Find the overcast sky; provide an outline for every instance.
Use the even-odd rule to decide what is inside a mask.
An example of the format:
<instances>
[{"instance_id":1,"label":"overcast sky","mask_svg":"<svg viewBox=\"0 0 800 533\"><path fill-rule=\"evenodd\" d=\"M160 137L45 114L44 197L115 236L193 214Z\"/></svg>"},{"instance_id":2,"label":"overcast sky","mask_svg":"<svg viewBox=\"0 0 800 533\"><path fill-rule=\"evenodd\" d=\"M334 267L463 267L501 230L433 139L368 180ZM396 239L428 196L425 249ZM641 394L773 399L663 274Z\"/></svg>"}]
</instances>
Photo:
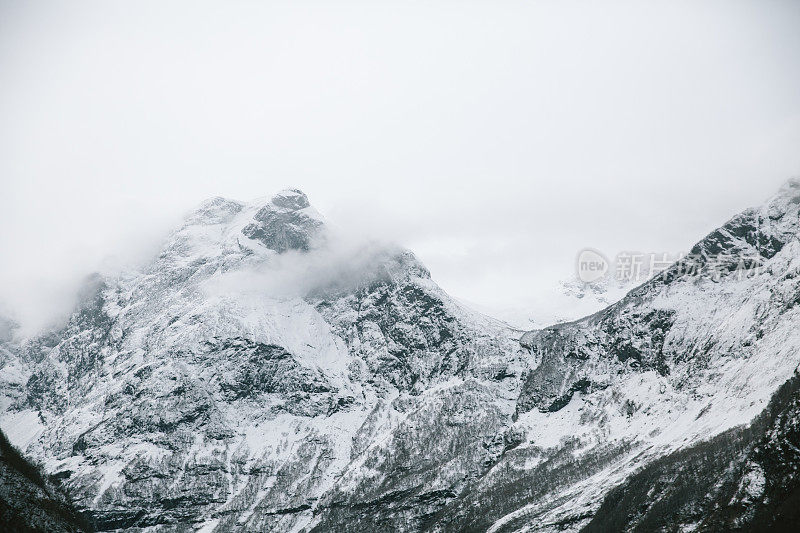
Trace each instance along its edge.
<instances>
[{"instance_id":1,"label":"overcast sky","mask_svg":"<svg viewBox=\"0 0 800 533\"><path fill-rule=\"evenodd\" d=\"M218 195L247 200L290 186L303 189L317 208L339 226L400 242L417 252L443 287L456 296L494 308L526 306L543 290L573 275L573 262L579 249L590 246L612 255L621 250L680 252L744 207L759 204L789 178L800 174L800 1L465 2L41 2L0 0L0 296L47 303L47 293L114 256L123 262L139 257L187 210L205 198Z\"/></svg>"}]
</instances>

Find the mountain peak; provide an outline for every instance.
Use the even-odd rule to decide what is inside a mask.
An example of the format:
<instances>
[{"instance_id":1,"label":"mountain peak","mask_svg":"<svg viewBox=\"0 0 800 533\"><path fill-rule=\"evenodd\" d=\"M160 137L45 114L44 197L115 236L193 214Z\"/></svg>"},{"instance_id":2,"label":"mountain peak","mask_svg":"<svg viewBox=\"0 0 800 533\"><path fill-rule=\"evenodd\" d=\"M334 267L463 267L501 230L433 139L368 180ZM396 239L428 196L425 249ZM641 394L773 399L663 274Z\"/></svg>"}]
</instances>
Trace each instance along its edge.
<instances>
[{"instance_id":1,"label":"mountain peak","mask_svg":"<svg viewBox=\"0 0 800 533\"><path fill-rule=\"evenodd\" d=\"M242 230L242 234L249 238L260 242L268 248L281 253L291 249L305 251L309 249L313 239L317 237L323 226L322 218L317 211L312 208L306 195L300 189L285 189L273 196L269 203L260 208L253 217L254 221L246 225Z\"/></svg>"},{"instance_id":2,"label":"mountain peak","mask_svg":"<svg viewBox=\"0 0 800 533\"><path fill-rule=\"evenodd\" d=\"M780 190L784 193L790 193L795 195L800 193L800 177L793 177L786 181L782 186Z\"/></svg>"},{"instance_id":3,"label":"mountain peak","mask_svg":"<svg viewBox=\"0 0 800 533\"><path fill-rule=\"evenodd\" d=\"M310 205L307 195L300 190L292 188L294 189L285 189L276 194L271 200L272 204L277 207L294 211L310 207Z\"/></svg>"}]
</instances>

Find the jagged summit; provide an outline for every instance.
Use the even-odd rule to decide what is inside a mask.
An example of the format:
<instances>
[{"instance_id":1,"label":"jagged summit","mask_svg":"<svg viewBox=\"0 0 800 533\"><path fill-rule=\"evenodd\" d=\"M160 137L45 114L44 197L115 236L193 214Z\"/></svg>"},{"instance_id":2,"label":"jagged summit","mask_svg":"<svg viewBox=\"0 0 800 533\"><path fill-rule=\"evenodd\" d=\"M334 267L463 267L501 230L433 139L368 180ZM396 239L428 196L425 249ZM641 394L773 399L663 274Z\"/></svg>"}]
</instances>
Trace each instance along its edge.
<instances>
[{"instance_id":1,"label":"jagged summit","mask_svg":"<svg viewBox=\"0 0 800 533\"><path fill-rule=\"evenodd\" d=\"M788 242L796 241L800 225L800 179L791 179L784 184L779 191L760 207L747 209L734 217L721 227L713 231L693 247L690 253L695 256L701 256L704 262L710 258L720 262L723 273L734 271L742 259L772 259Z\"/></svg>"},{"instance_id":2,"label":"jagged summit","mask_svg":"<svg viewBox=\"0 0 800 533\"><path fill-rule=\"evenodd\" d=\"M298 189L284 189L278 193L271 199L271 203L277 207L295 211L309 207L310 205L308 198L305 193Z\"/></svg>"},{"instance_id":3,"label":"jagged summit","mask_svg":"<svg viewBox=\"0 0 800 533\"><path fill-rule=\"evenodd\" d=\"M790 195L793 197L800 195L800 177L794 177L787 180L781 187L777 195Z\"/></svg>"},{"instance_id":4,"label":"jagged summit","mask_svg":"<svg viewBox=\"0 0 800 533\"><path fill-rule=\"evenodd\" d=\"M268 248L281 253L291 249L307 251L312 241L318 234L323 225L321 218L317 212L311 207L307 197L303 192L297 189L288 189L280 192L271 199L270 203L258 210L254 216L255 221L247 225L242 229L242 233L249 238L259 241Z\"/></svg>"},{"instance_id":5,"label":"jagged summit","mask_svg":"<svg viewBox=\"0 0 800 533\"><path fill-rule=\"evenodd\" d=\"M269 249L280 253L290 250L307 251L311 246L312 241L320 236L320 231L324 225L322 216L311 206L307 196L300 189L284 189L267 201L262 199L246 203L215 196L205 201L187 217L184 228L194 226L207 226L224 225L235 231L225 231L223 235L240 234L261 244Z\"/></svg>"}]
</instances>

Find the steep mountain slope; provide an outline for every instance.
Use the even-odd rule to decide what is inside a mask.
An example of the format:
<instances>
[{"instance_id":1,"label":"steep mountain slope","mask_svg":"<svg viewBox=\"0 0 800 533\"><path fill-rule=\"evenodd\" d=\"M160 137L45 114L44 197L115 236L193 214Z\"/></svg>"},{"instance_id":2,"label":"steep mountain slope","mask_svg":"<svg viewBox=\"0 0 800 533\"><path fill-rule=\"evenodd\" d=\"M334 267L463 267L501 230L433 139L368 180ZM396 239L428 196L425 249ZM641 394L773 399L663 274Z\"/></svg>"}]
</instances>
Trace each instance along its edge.
<instances>
[{"instance_id":1,"label":"steep mountain slope","mask_svg":"<svg viewBox=\"0 0 800 533\"><path fill-rule=\"evenodd\" d=\"M269 201L247 204L218 198L207 202L185 220L147 269L115 278L89 278L78 308L63 328L24 341L8 335L2 342L0 421L13 440L58 475L101 530L157 527L162 530L271 531L531 531L580 530L611 505L612 489L643 470L716 438L724 444L755 419L799 364L800 334L796 327L800 297L800 182L790 182L762 208L746 211L698 243L690 257L592 317L523 334L460 306L436 286L426 269L409 252L383 246L351 246L336 240L300 191L284 191Z\"/></svg>"},{"instance_id":2,"label":"steep mountain slope","mask_svg":"<svg viewBox=\"0 0 800 533\"><path fill-rule=\"evenodd\" d=\"M746 211L712 233L692 250L692 255L604 311L578 321L528 333L520 339L535 360L518 399L516 427L523 428L529 440L508 454L495 470L481 480L481 487L443 511L443 521L449 516L476 529L498 530L581 528L595 512L599 496L650 461L749 422L763 409L773 392L792 375L798 363L797 303L800 287L797 282L800 182L790 182L762 208ZM486 503L478 503L481 495L499 495ZM569 452L566 457L552 456L552 450Z\"/></svg>"},{"instance_id":3,"label":"steep mountain slope","mask_svg":"<svg viewBox=\"0 0 800 533\"><path fill-rule=\"evenodd\" d=\"M800 402L800 377L794 376L778 390L768 406L749 427L735 428L697 445L656 460L609 493L598 511L583 531L587 533L613 531L796 531L800 520Z\"/></svg>"},{"instance_id":4,"label":"steep mountain slope","mask_svg":"<svg viewBox=\"0 0 800 533\"><path fill-rule=\"evenodd\" d=\"M300 191L285 191L269 201L249 205L214 198L191 215L147 269L118 279L88 279L79 307L63 329L6 348L16 371L3 374L9 381L3 425L53 472L64 478L82 507L91 510L98 529L161 526L286 530L309 525L325 492L348 476L363 485L364 462L413 462L395 455L410 444L414 424L449 422L490 440L510 422L525 361L513 330L458 306L431 281L428 272L409 252L378 247L331 253L321 219ZM435 494L443 476L397 473L415 492ZM489 451L450 448L431 459L472 464L475 455L483 462ZM469 405L477 415L470 420L463 410L442 416L441 410L451 405ZM421 425L419 430L432 437L435 429Z\"/></svg>"},{"instance_id":5,"label":"steep mountain slope","mask_svg":"<svg viewBox=\"0 0 800 533\"><path fill-rule=\"evenodd\" d=\"M44 478L38 468L31 464L9 443L4 434L0 431L0 530L10 532L68 532L89 531L90 527L70 505L67 497L50 481Z\"/></svg>"}]
</instances>

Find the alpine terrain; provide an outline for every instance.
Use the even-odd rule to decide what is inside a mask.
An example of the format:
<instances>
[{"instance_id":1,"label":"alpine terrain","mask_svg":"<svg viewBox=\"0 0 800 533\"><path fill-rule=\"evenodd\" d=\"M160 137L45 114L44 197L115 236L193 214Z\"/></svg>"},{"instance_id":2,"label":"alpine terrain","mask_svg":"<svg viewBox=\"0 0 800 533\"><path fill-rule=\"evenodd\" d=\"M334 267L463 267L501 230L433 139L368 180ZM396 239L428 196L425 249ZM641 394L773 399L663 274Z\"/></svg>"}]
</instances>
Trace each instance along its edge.
<instances>
[{"instance_id":1,"label":"alpine terrain","mask_svg":"<svg viewBox=\"0 0 800 533\"><path fill-rule=\"evenodd\" d=\"M63 511L74 527L102 531L405 531L740 531L789 529L800 520L800 252L800 181L791 181L761 207L741 213L697 243L687 257L601 311L579 320L524 333L463 306L434 284L427 269L409 251L379 244L351 245L337 238L300 190L285 190L271 199L247 204L215 197L190 214L146 267L114 276L88 277L73 314L57 328L25 338L10 317L0 323L0 425L13 444L44 469L47 480L0 484L0 507L30 505L46 493L78 511Z\"/></svg>"}]
</instances>

